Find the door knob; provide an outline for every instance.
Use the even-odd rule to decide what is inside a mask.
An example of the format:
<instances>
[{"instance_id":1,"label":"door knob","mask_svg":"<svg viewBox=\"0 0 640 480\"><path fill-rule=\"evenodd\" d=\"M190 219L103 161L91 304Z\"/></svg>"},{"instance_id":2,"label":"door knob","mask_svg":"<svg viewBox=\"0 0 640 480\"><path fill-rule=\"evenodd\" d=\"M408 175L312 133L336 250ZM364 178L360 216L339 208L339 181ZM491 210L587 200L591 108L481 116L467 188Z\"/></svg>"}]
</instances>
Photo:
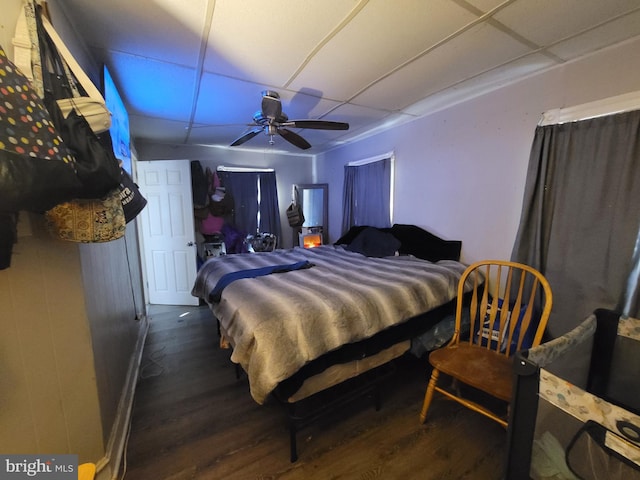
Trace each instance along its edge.
<instances>
[{"instance_id":1,"label":"door knob","mask_svg":"<svg viewBox=\"0 0 640 480\"><path fill-rule=\"evenodd\" d=\"M191 241L187 243L187 246L191 246L190 247L195 245L195 243Z\"/></svg>"}]
</instances>

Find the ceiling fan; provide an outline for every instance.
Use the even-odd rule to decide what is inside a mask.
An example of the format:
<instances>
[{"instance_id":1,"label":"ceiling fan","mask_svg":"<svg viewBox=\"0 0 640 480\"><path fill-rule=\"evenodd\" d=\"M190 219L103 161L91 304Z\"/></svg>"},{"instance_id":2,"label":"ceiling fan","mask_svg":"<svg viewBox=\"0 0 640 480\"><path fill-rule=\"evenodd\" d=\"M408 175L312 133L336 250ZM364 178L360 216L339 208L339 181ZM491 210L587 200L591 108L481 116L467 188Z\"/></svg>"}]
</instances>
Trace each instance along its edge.
<instances>
[{"instance_id":1,"label":"ceiling fan","mask_svg":"<svg viewBox=\"0 0 640 480\"><path fill-rule=\"evenodd\" d=\"M300 128L330 130L349 130L349 123L321 120L289 120L287 115L283 112L279 94L274 91L266 90L262 92L262 101L261 110L256 112L253 117L254 122L248 125L253 128L251 128L234 141L230 146L237 146L242 144L249 140L261 132L263 132L270 137L269 142L272 146L274 143L274 136L279 135L288 142L301 149L306 150L312 146L302 137L288 128Z\"/></svg>"}]
</instances>

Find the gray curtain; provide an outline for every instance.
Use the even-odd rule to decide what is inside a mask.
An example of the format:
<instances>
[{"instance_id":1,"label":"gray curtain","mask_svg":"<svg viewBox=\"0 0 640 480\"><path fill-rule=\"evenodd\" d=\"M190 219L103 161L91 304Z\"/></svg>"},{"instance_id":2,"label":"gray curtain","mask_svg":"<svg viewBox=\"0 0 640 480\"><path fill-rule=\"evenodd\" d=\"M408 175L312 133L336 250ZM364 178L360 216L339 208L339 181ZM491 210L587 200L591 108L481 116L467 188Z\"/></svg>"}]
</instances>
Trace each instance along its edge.
<instances>
[{"instance_id":1,"label":"gray curtain","mask_svg":"<svg viewBox=\"0 0 640 480\"><path fill-rule=\"evenodd\" d=\"M346 233L354 225L365 225L383 228L390 227L390 215L391 159L387 158L379 161L356 166L346 165L344 173L345 177L343 195L343 213L342 234Z\"/></svg>"},{"instance_id":2,"label":"gray curtain","mask_svg":"<svg viewBox=\"0 0 640 480\"><path fill-rule=\"evenodd\" d=\"M611 308L621 312L625 301L629 306L628 314L638 316L638 254L635 249L639 234L640 218L640 111L626 113L559 125L541 126L536 129L528 169L521 220L511 259L528 264L541 271L550 282L555 298L548 329L551 336L558 337L576 326L596 308Z\"/></svg>"}]
</instances>

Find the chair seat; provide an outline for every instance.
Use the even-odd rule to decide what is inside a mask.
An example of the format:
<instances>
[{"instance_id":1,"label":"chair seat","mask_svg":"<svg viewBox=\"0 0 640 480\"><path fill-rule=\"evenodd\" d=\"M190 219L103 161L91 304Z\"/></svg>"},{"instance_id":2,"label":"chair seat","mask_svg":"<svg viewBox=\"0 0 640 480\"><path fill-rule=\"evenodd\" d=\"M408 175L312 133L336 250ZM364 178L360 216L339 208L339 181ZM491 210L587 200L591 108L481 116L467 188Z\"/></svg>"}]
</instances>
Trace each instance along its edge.
<instances>
[{"instance_id":1,"label":"chair seat","mask_svg":"<svg viewBox=\"0 0 640 480\"><path fill-rule=\"evenodd\" d=\"M482 347L465 343L460 344L436 350L430 353L429 360L433 367L442 372L460 380L464 383L490 394L502 400L509 402L511 399L513 375L513 359Z\"/></svg>"}]
</instances>

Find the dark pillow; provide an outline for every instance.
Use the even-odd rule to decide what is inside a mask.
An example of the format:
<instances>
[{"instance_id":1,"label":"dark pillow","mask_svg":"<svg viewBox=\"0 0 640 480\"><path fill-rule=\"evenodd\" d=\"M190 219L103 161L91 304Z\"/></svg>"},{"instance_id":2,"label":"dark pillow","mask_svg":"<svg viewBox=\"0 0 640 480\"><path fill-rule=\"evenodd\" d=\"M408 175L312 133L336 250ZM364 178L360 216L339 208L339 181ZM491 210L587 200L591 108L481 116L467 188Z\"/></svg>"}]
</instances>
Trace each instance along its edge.
<instances>
[{"instance_id":1,"label":"dark pillow","mask_svg":"<svg viewBox=\"0 0 640 480\"><path fill-rule=\"evenodd\" d=\"M366 227L356 236L346 248L347 250L359 253L369 257L382 257L395 255L401 245L400 241L394 237L391 233L384 232L374 227Z\"/></svg>"},{"instance_id":2,"label":"dark pillow","mask_svg":"<svg viewBox=\"0 0 640 480\"><path fill-rule=\"evenodd\" d=\"M335 245L348 245L365 229L371 227L365 226L352 226L346 233L335 242Z\"/></svg>"},{"instance_id":3,"label":"dark pillow","mask_svg":"<svg viewBox=\"0 0 640 480\"><path fill-rule=\"evenodd\" d=\"M434 262L445 259L459 261L462 242L445 240L415 225L394 224L390 231L401 243L400 254L408 254Z\"/></svg>"}]
</instances>

